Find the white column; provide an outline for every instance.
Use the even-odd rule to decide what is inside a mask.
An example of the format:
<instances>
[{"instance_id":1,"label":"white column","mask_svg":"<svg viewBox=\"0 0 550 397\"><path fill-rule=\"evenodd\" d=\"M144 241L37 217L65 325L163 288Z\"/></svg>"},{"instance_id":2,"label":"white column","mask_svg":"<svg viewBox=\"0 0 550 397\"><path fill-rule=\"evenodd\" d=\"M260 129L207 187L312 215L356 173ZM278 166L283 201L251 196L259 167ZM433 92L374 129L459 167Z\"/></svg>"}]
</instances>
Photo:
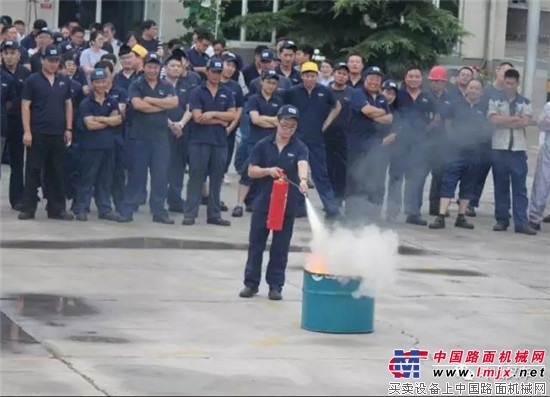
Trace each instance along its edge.
<instances>
[{"instance_id":1,"label":"white column","mask_svg":"<svg viewBox=\"0 0 550 397\"><path fill-rule=\"evenodd\" d=\"M273 13L274 13L278 12L279 8L279 0L273 0ZM275 44L276 42L276 32L277 31L273 30L271 40L272 44Z\"/></svg>"},{"instance_id":2,"label":"white column","mask_svg":"<svg viewBox=\"0 0 550 397\"><path fill-rule=\"evenodd\" d=\"M158 38L162 40L163 36L162 34L163 30L163 24L164 26L163 19L164 0L159 0L160 5L159 6L159 17L158 24L159 22L158 31Z\"/></svg>"},{"instance_id":3,"label":"white column","mask_svg":"<svg viewBox=\"0 0 550 397\"><path fill-rule=\"evenodd\" d=\"M247 15L248 7L248 0L242 0L241 12L241 16L243 17ZM240 31L240 36L239 40L241 44L242 43L245 41L246 41L246 28L243 26L241 26Z\"/></svg>"},{"instance_id":4,"label":"white column","mask_svg":"<svg viewBox=\"0 0 550 397\"><path fill-rule=\"evenodd\" d=\"M536 76L537 52L541 12L541 0L529 0L528 3L527 37L526 41L527 47L523 80L523 87L522 94L528 98L533 98L534 81Z\"/></svg>"},{"instance_id":5,"label":"white column","mask_svg":"<svg viewBox=\"0 0 550 397\"><path fill-rule=\"evenodd\" d=\"M102 23L102 0L96 0L96 6L95 21L93 22L97 22Z\"/></svg>"},{"instance_id":6,"label":"white column","mask_svg":"<svg viewBox=\"0 0 550 397\"><path fill-rule=\"evenodd\" d=\"M59 25L59 16L60 8L59 10L60 2L59 0L54 0L53 3L54 11L53 9L54 14L53 18L54 18L53 24L53 28L57 29Z\"/></svg>"}]
</instances>

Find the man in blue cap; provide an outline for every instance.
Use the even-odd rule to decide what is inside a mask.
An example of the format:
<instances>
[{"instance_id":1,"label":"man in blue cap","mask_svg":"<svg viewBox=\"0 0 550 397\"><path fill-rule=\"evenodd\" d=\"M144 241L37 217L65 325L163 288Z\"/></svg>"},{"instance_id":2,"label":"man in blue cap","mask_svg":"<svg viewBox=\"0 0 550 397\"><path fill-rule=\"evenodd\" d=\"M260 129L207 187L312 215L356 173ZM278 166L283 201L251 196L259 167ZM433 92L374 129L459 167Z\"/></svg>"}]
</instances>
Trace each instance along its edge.
<instances>
[{"instance_id":1,"label":"man in blue cap","mask_svg":"<svg viewBox=\"0 0 550 397\"><path fill-rule=\"evenodd\" d=\"M373 66L366 69L364 86L355 90L352 96L351 105L351 117L347 139L347 150L348 160L346 194L346 218L351 225L360 227L379 220L385 193L385 184L387 164L387 151L383 144L387 129L382 129L383 125L389 125L393 120L386 97L380 91L383 75L379 67Z\"/></svg>"},{"instance_id":2,"label":"man in blue cap","mask_svg":"<svg viewBox=\"0 0 550 397\"><path fill-rule=\"evenodd\" d=\"M18 218L24 220L34 219L37 203L37 190L41 183L41 170L45 168L45 176L48 186L48 191L46 195L48 200L47 210L49 219L66 220L71 220L75 218L66 212L64 166L66 145L71 145L72 140L73 113L69 78L58 73L61 54L57 46L51 45L43 49L42 56L42 71L31 75L26 81L23 88L22 99L23 142L27 149L27 157L25 173L25 183L21 211Z\"/></svg>"},{"instance_id":3,"label":"man in blue cap","mask_svg":"<svg viewBox=\"0 0 550 397\"><path fill-rule=\"evenodd\" d=\"M248 176L258 181L260 193L254 204L249 236L249 248L244 277L244 287L239 296L243 298L249 298L258 293L258 289L261 279L263 256L270 231L267 227L267 218L270 204L273 181L284 175L291 183L288 193L283 226L281 231L274 231L270 251L270 256L266 273L266 281L269 286L269 292L268 296L270 300L282 300L281 292L285 282L285 273L295 217L300 197L307 192L308 158L309 151L307 147L301 140L294 136L297 128L300 115L299 109L291 105L284 105L278 110L276 132L264 138L258 142L251 153L248 169Z\"/></svg>"},{"instance_id":4,"label":"man in blue cap","mask_svg":"<svg viewBox=\"0 0 550 397\"><path fill-rule=\"evenodd\" d=\"M275 61L276 57L272 51L268 49L263 51L260 55L261 66L263 70L275 70L277 65ZM290 89L293 85L292 81L281 74L281 78L279 79L276 94L281 96L286 90ZM261 77L258 77L250 82L249 86L249 90L248 97L255 94L260 93L261 89Z\"/></svg>"},{"instance_id":5,"label":"man in blue cap","mask_svg":"<svg viewBox=\"0 0 550 397\"><path fill-rule=\"evenodd\" d=\"M80 221L87 221L92 197L94 194L100 220L118 221L118 215L112 210L111 197L111 190L114 171L115 153L115 129L122 124L122 117L120 113L117 100L107 94L110 85L109 74L103 69L94 69L90 76L92 88L92 93L80 104L79 124L82 129L82 136L80 142L81 150L80 167L81 165L80 182L77 190L75 210L76 219Z\"/></svg>"},{"instance_id":6,"label":"man in blue cap","mask_svg":"<svg viewBox=\"0 0 550 397\"><path fill-rule=\"evenodd\" d=\"M20 52L21 48L17 42L9 40L3 42L0 48L2 56L2 70L8 74L14 81L15 95L10 108L7 112L7 122L9 127L7 130L2 127L2 134L6 133L6 142L8 146L10 161L10 172L9 197L10 203L13 209L20 210L23 193L24 185L23 171L24 167L24 147L22 142L23 132L21 109L21 97L23 86L25 81L31 73L27 68L21 65L20 60ZM6 107L2 107L3 112ZM2 82L6 81L3 77Z\"/></svg>"},{"instance_id":7,"label":"man in blue cap","mask_svg":"<svg viewBox=\"0 0 550 397\"><path fill-rule=\"evenodd\" d=\"M202 198L201 194L203 183L208 176L209 182L209 192L207 208L207 223L222 226L230 226L230 222L221 218L220 194L227 158L227 128L237 117L234 95L228 88L220 84L223 65L221 58L210 58L206 65L206 81L192 90L190 96L190 109L192 113L194 122L191 126L189 144L189 180L187 186L187 196L185 204L183 225L194 225Z\"/></svg>"},{"instance_id":8,"label":"man in blue cap","mask_svg":"<svg viewBox=\"0 0 550 397\"><path fill-rule=\"evenodd\" d=\"M153 222L165 224L174 224L173 220L169 218L165 205L167 194L170 148L167 131L168 119L168 110L178 107L178 98L175 94L174 87L169 83L159 78L161 63L159 57L155 54L148 54L144 61L144 75L130 85L128 96L133 109L132 120L127 147L130 154L128 179L120 212L119 222L132 222L133 214L139 207L147 181L147 172L150 171L151 177L150 209L153 216Z\"/></svg>"}]
</instances>

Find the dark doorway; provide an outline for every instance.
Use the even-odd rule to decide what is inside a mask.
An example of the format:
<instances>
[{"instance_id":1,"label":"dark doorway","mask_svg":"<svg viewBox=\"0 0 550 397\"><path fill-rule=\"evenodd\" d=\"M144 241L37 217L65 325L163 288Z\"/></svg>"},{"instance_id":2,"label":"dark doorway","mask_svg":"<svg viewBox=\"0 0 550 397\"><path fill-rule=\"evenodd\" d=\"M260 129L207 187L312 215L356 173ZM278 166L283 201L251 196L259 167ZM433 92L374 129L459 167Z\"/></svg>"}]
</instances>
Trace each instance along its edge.
<instances>
[{"instance_id":1,"label":"dark doorway","mask_svg":"<svg viewBox=\"0 0 550 397\"><path fill-rule=\"evenodd\" d=\"M60 0L59 3L59 27L60 27L72 21L78 21L81 27L87 29L91 24L95 22L96 6L96 0Z\"/></svg>"},{"instance_id":2,"label":"dark doorway","mask_svg":"<svg viewBox=\"0 0 550 397\"><path fill-rule=\"evenodd\" d=\"M137 32L142 21L143 21L145 0L102 0L102 23L110 22L115 25L117 38L123 41L130 30Z\"/></svg>"}]
</instances>

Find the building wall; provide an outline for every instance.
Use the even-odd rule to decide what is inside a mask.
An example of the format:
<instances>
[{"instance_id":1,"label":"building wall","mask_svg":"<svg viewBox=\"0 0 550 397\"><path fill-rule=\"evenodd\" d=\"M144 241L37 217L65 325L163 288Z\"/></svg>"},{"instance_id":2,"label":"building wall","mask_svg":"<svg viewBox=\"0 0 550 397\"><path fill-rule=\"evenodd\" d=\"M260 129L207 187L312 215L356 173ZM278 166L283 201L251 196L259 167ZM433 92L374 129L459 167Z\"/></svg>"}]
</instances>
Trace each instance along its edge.
<instances>
[{"instance_id":1,"label":"building wall","mask_svg":"<svg viewBox=\"0 0 550 397\"><path fill-rule=\"evenodd\" d=\"M471 35L463 40L461 47L461 55L465 58L485 59L494 60L503 59L505 54L506 34L506 28L508 9L508 2L500 0L462 0L462 12L463 26ZM489 1L492 1L494 7L493 16L490 15L488 7Z\"/></svg>"},{"instance_id":2,"label":"building wall","mask_svg":"<svg viewBox=\"0 0 550 397\"><path fill-rule=\"evenodd\" d=\"M52 0L48 1L44 0L40 0L36 5L36 7L32 6L31 8L30 21L28 17L28 8L30 5L28 1L22 0L0 0L2 13L11 16L13 20L21 19L27 24L27 30L30 30L35 19L44 19L48 24L48 26L55 26L57 21L58 9L58 0ZM47 5L51 5L51 9L45 8L41 8L42 4ZM36 18L35 15L35 9L36 11Z\"/></svg>"},{"instance_id":3,"label":"building wall","mask_svg":"<svg viewBox=\"0 0 550 397\"><path fill-rule=\"evenodd\" d=\"M182 3L177 0L162 0L162 8L158 22L160 25L159 35L164 42L166 42L173 38L177 38L183 36L186 31L182 24L180 22L176 22L177 19L185 18L187 11L183 6Z\"/></svg>"}]
</instances>

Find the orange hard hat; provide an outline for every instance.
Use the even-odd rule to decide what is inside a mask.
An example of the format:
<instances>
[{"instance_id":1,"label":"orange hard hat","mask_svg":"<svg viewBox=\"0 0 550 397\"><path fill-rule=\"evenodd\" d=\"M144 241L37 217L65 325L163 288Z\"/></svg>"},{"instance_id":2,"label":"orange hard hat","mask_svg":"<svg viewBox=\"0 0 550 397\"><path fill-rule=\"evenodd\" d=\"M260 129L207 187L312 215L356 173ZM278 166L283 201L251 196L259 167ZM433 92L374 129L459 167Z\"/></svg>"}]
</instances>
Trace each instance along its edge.
<instances>
[{"instance_id":1,"label":"orange hard hat","mask_svg":"<svg viewBox=\"0 0 550 397\"><path fill-rule=\"evenodd\" d=\"M430 71L428 77L429 80L442 81L447 81L447 71L445 67L441 66L434 66Z\"/></svg>"}]
</instances>

